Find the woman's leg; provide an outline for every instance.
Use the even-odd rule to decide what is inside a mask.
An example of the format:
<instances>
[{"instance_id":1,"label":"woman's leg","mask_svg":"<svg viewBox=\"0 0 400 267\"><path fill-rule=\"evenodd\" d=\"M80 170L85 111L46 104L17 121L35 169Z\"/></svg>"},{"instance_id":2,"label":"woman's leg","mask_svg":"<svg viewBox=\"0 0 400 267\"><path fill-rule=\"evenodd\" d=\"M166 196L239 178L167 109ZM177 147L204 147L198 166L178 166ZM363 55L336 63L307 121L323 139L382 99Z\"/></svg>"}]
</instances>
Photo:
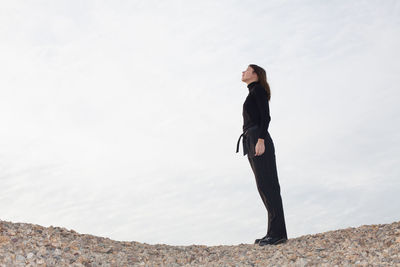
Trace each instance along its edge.
<instances>
[{"instance_id":1,"label":"woman's leg","mask_svg":"<svg viewBox=\"0 0 400 267\"><path fill-rule=\"evenodd\" d=\"M287 237L283 208L280 192L280 187L278 179L275 156L274 147L272 140L267 138L265 141L265 152L260 156L251 157L247 156L256 179L257 188L264 204L268 212L268 228L267 232L268 236L279 237Z\"/></svg>"}]
</instances>

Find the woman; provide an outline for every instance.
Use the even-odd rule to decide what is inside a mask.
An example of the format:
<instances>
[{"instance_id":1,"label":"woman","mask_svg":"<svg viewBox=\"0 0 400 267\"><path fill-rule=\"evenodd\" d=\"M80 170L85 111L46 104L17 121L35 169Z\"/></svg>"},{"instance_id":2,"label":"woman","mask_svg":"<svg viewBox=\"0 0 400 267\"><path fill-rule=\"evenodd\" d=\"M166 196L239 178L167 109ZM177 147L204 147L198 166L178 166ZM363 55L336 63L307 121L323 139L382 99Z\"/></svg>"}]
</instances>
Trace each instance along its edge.
<instances>
[{"instance_id":1,"label":"woman","mask_svg":"<svg viewBox=\"0 0 400 267\"><path fill-rule=\"evenodd\" d=\"M274 144L268 130L270 119L269 102L271 94L269 86L267 82L265 70L261 67L251 63L242 74L242 81L246 83L249 90L249 93L243 105L243 117L244 121L243 128L243 133L239 138L236 153L239 149L240 138L243 136L243 145L244 155L247 155L250 164L255 177L258 191L268 212L268 220L267 233L264 237L255 240L255 244L264 245L276 245L287 241L287 236L284 215L276 165Z\"/></svg>"}]
</instances>

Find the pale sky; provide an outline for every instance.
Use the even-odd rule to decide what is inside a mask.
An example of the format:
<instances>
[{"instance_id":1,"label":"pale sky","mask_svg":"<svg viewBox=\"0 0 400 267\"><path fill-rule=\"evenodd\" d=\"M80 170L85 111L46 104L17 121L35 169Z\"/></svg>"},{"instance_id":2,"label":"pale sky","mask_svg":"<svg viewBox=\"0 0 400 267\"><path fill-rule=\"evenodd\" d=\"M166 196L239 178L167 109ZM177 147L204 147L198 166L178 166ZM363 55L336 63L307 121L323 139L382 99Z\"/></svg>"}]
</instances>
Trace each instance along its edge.
<instances>
[{"instance_id":1,"label":"pale sky","mask_svg":"<svg viewBox=\"0 0 400 267\"><path fill-rule=\"evenodd\" d=\"M232 245L252 242L266 233L267 212L258 193L249 162L242 151L235 153L237 140L242 130L242 106L248 92L246 84L241 81L241 73L250 63L265 67L272 92L270 133L274 143L288 238L366 224L389 223L400 220L400 108L398 104L400 99L400 1L210 1L66 1L0 1L0 220L66 227L81 233L108 237L115 240L176 245Z\"/></svg>"}]
</instances>

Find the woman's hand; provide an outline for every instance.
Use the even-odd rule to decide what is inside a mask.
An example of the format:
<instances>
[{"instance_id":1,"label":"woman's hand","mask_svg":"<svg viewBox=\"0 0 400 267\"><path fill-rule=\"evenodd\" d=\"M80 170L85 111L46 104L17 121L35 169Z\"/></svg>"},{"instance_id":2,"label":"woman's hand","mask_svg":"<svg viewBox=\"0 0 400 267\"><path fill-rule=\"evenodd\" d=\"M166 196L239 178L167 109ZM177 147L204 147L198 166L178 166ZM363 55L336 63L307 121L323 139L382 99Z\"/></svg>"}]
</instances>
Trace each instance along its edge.
<instances>
[{"instance_id":1,"label":"woman's hand","mask_svg":"<svg viewBox=\"0 0 400 267\"><path fill-rule=\"evenodd\" d=\"M255 147L255 156L259 156L263 154L265 152L265 148L264 139L259 138Z\"/></svg>"}]
</instances>

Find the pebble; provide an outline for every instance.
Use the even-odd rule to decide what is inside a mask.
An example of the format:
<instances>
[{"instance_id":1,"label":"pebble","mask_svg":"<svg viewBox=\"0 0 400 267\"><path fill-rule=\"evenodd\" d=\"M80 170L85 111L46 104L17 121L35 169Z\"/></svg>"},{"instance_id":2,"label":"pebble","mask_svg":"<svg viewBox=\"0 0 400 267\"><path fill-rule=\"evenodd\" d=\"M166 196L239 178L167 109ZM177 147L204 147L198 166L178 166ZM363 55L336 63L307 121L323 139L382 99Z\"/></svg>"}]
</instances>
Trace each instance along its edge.
<instances>
[{"instance_id":1,"label":"pebble","mask_svg":"<svg viewBox=\"0 0 400 267\"><path fill-rule=\"evenodd\" d=\"M265 246L261 247L253 244L253 240L248 244L208 246L203 245L175 246L163 244L150 244L137 242L117 241L107 238L84 234L61 227L44 227L39 225L26 223L16 223L0 220L0 266L150 266L296 266L400 266L400 221L389 224L365 225L356 228L352 227L289 239L286 243L273 246Z\"/></svg>"}]
</instances>

